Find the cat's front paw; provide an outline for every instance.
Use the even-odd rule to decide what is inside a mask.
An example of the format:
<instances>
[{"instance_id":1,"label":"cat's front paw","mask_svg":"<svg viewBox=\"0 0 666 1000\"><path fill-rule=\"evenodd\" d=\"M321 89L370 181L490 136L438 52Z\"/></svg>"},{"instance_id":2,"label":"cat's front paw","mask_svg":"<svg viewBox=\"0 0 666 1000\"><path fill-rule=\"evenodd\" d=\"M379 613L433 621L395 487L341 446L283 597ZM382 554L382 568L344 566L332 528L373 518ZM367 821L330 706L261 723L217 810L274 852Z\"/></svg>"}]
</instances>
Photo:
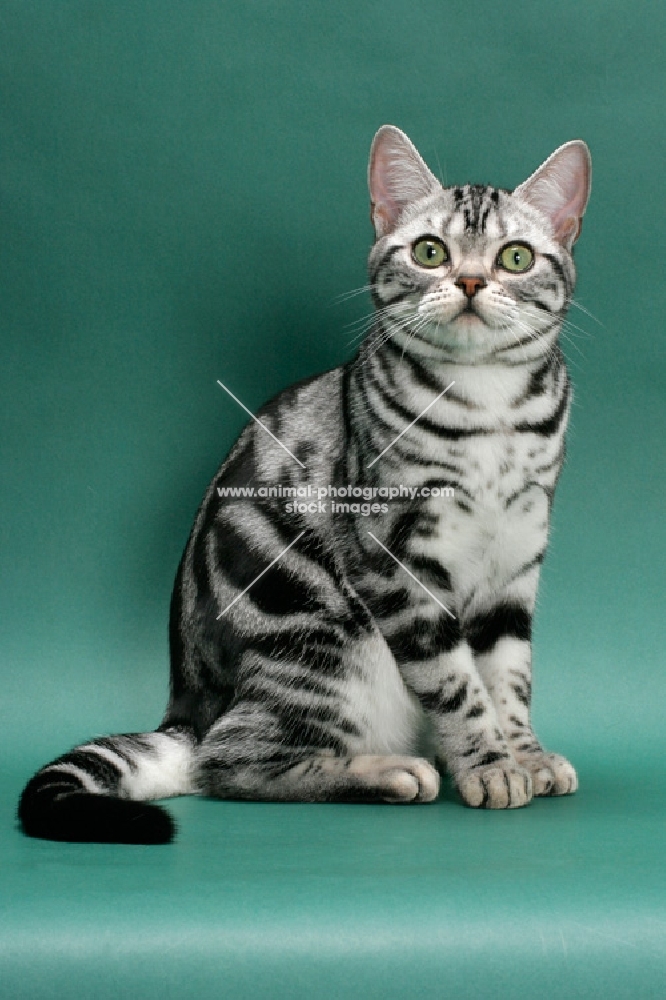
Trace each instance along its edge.
<instances>
[{"instance_id":1,"label":"cat's front paw","mask_svg":"<svg viewBox=\"0 0 666 1000\"><path fill-rule=\"evenodd\" d=\"M456 784L465 804L475 808L505 809L522 807L529 803L533 795L532 780L529 771L512 761L498 761L492 764L471 769L463 773L457 780Z\"/></svg>"},{"instance_id":2,"label":"cat's front paw","mask_svg":"<svg viewBox=\"0 0 666 1000\"><path fill-rule=\"evenodd\" d=\"M520 764L530 772L535 796L556 796L572 794L578 789L578 780L576 771L569 761L564 757L555 753L542 752L533 754L517 755Z\"/></svg>"}]
</instances>

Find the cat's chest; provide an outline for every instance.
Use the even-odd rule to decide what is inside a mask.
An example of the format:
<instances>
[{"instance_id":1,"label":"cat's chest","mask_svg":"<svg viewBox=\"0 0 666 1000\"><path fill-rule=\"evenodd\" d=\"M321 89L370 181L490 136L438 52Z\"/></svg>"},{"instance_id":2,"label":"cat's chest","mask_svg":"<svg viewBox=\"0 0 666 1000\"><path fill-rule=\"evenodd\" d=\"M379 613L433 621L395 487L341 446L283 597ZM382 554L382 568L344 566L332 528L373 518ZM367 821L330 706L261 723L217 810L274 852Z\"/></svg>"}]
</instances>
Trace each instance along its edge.
<instances>
[{"instance_id":1,"label":"cat's chest","mask_svg":"<svg viewBox=\"0 0 666 1000\"><path fill-rule=\"evenodd\" d=\"M429 508L438 518L445 515L452 501L472 507L477 517L503 515L511 505L511 498L531 483L548 490L554 470L553 460L557 455L557 443L535 440L533 435L515 433L508 429L504 432L476 436L463 441L441 444L429 453L431 464L406 463L402 470L402 477L412 490L417 489L419 498L428 499L432 493L441 502L430 502Z\"/></svg>"},{"instance_id":2,"label":"cat's chest","mask_svg":"<svg viewBox=\"0 0 666 1000\"><path fill-rule=\"evenodd\" d=\"M463 599L471 593L494 593L506 586L520 568L534 560L546 546L549 517L549 475L540 471L550 459L547 444L535 442L533 436L508 433L484 436L461 443L452 444L442 452L442 466L456 470L447 474L452 484L446 493L440 487L439 496L421 497L422 529L415 534L412 544L415 554L425 554L436 559L449 573L455 589ZM405 471L407 477L421 483L421 494L436 477L414 468Z\"/></svg>"}]
</instances>

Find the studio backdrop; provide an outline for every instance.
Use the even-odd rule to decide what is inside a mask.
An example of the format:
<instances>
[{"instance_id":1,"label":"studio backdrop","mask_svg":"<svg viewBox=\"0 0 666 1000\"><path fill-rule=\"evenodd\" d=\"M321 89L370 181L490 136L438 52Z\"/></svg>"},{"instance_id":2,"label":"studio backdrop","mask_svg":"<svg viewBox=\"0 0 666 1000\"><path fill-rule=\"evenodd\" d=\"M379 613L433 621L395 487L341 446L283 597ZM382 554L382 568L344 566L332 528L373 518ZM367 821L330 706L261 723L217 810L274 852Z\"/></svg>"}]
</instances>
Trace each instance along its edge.
<instances>
[{"instance_id":1,"label":"studio backdrop","mask_svg":"<svg viewBox=\"0 0 666 1000\"><path fill-rule=\"evenodd\" d=\"M663 622L664 373L666 115L664 111L665 6L655 0L484 3L479 0L337 0L333 3L199 0L0 0L0 238L2 430L1 830L5 892L0 971L12 997L134 996L413 996L481 997L492 980L503 997L654 996L664 973L663 759L666 694ZM451 792L427 809L281 806L178 800L181 835L169 848L79 847L26 841L13 820L20 787L39 765L94 734L151 730L160 723L168 691L167 618L173 576L204 489L249 417L216 383L220 379L252 411L291 382L339 364L352 355L371 300L347 294L366 284L365 261L372 242L366 175L371 137L384 122L403 128L445 184L479 181L513 189L565 140L582 137L593 152L592 196L576 254L579 283L562 344L575 386L567 460L559 485L534 626L534 717L543 740L578 765L579 795L503 815L467 811Z\"/></svg>"}]
</instances>

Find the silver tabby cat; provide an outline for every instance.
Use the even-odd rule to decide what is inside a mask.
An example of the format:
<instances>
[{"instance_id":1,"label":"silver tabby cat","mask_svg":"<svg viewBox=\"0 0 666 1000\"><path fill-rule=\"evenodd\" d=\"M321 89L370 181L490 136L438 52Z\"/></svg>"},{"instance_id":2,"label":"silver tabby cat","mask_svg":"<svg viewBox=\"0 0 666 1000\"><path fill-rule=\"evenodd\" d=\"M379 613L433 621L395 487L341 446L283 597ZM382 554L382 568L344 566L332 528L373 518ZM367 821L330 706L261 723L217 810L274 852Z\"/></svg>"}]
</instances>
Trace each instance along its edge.
<instances>
[{"instance_id":1,"label":"silver tabby cat","mask_svg":"<svg viewBox=\"0 0 666 1000\"><path fill-rule=\"evenodd\" d=\"M572 390L557 339L574 289L573 248L590 191L590 157L583 141L565 143L514 192L481 185L443 188L402 131L386 125L374 136L368 180L376 239L369 258L370 287L376 310L374 324L353 362L286 389L247 425L204 497L178 571L171 607L171 696L163 724L155 733L97 738L39 770L23 793L18 815L27 834L55 839L158 842L170 839L174 828L168 813L148 800L183 794L263 800L429 803L438 796L441 770L448 770L464 802L471 807L506 808L525 806L533 796L569 794L577 788L577 774L566 758L544 750L530 724L531 624L554 491L561 467ZM399 483L404 493L369 516L350 504L286 504L274 486L348 484L378 498ZM253 487L256 496L224 497L226 490Z\"/></svg>"}]
</instances>

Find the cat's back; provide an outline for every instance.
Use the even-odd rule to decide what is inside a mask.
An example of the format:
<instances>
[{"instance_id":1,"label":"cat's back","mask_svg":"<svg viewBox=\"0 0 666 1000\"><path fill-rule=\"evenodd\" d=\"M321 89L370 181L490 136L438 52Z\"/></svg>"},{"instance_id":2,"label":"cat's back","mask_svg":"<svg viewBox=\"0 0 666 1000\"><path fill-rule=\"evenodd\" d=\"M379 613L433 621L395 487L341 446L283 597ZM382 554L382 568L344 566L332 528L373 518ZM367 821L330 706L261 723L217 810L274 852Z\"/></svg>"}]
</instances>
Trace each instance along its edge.
<instances>
[{"instance_id":1,"label":"cat's back","mask_svg":"<svg viewBox=\"0 0 666 1000\"><path fill-rule=\"evenodd\" d=\"M247 425L213 481L213 486L251 485L256 487L291 486L311 482L332 474L332 468L343 454L345 434L343 407L344 387L344 369L339 367L294 383L280 392L258 410L255 418Z\"/></svg>"},{"instance_id":2,"label":"cat's back","mask_svg":"<svg viewBox=\"0 0 666 1000\"><path fill-rule=\"evenodd\" d=\"M346 375L342 366L291 384L262 406L247 424L209 485L196 518L188 547L205 544L206 535L222 523L259 522L276 520L284 523L289 499L294 497L299 489L314 489L316 484L336 482L344 465L346 440L345 411Z\"/></svg>"}]
</instances>

